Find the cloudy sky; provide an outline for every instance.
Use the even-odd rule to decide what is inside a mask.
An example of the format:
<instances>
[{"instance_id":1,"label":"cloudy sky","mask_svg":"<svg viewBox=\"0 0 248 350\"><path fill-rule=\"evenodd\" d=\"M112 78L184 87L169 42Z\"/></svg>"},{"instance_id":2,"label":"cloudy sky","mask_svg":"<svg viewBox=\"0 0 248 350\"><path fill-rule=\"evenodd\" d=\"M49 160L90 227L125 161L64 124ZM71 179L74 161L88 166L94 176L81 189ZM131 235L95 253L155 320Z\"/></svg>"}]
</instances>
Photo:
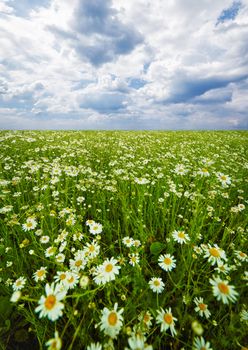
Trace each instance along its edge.
<instances>
[{"instance_id":1,"label":"cloudy sky","mask_svg":"<svg viewBox=\"0 0 248 350\"><path fill-rule=\"evenodd\" d=\"M248 1L208 0L0 0L0 129L248 129Z\"/></svg>"}]
</instances>

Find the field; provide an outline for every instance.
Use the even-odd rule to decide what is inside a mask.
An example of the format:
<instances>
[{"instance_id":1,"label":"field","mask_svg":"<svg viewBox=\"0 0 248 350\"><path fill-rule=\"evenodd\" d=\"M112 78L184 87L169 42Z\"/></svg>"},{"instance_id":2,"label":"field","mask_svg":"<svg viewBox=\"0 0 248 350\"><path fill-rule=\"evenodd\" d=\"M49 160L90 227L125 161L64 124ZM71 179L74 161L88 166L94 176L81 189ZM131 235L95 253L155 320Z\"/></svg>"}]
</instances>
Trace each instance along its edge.
<instances>
[{"instance_id":1,"label":"field","mask_svg":"<svg viewBox=\"0 0 248 350\"><path fill-rule=\"evenodd\" d=\"M1 281L0 294L0 349L100 350L105 349L178 349L211 350L244 349L248 347L248 268L248 214L248 131L214 132L49 131L0 131L0 225L1 229L0 256Z\"/></svg>"}]
</instances>

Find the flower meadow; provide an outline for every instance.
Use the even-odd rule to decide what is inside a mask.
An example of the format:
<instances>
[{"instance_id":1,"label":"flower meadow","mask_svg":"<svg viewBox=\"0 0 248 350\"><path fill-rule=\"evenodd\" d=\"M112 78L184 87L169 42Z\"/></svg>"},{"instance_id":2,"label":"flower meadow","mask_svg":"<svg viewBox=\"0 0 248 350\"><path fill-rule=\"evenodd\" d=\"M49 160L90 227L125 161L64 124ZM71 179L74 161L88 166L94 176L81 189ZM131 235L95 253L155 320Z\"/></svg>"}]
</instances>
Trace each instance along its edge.
<instances>
[{"instance_id":1,"label":"flower meadow","mask_svg":"<svg viewBox=\"0 0 248 350\"><path fill-rule=\"evenodd\" d=\"M246 349L248 345L248 225L248 131L174 132L140 131L0 131L0 233L0 279L0 349L44 349L57 350L166 349L195 350Z\"/></svg>"}]
</instances>

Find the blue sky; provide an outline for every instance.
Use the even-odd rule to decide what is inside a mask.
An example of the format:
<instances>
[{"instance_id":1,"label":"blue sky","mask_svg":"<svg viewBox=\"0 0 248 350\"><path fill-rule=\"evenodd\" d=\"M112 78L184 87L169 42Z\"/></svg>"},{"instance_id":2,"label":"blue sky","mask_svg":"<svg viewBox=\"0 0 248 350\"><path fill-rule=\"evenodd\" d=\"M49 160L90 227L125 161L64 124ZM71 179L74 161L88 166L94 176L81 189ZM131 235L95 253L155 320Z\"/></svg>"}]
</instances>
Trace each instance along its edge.
<instances>
[{"instance_id":1,"label":"blue sky","mask_svg":"<svg viewBox=\"0 0 248 350\"><path fill-rule=\"evenodd\" d=\"M248 129L248 1L204 0L62 0L0 0L0 129L194 129Z\"/></svg>"}]
</instances>

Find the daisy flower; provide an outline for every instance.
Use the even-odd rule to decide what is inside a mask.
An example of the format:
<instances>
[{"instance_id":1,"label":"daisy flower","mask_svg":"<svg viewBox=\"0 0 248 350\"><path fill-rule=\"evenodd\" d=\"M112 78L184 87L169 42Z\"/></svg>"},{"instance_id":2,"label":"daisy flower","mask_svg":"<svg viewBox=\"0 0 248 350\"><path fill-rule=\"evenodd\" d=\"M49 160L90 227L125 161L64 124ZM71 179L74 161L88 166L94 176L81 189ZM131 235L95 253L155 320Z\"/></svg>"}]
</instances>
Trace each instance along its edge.
<instances>
[{"instance_id":1,"label":"daisy flower","mask_svg":"<svg viewBox=\"0 0 248 350\"><path fill-rule=\"evenodd\" d=\"M219 273L223 273L225 275L231 270L230 266L227 266L229 265L222 263L224 262L218 262L218 267L214 268L214 270L215 270Z\"/></svg>"},{"instance_id":2,"label":"daisy flower","mask_svg":"<svg viewBox=\"0 0 248 350\"><path fill-rule=\"evenodd\" d=\"M40 269L38 269L35 273L34 271L33 277L36 282L41 281L42 281L46 278L47 268L48 267L40 267Z\"/></svg>"},{"instance_id":3,"label":"daisy flower","mask_svg":"<svg viewBox=\"0 0 248 350\"><path fill-rule=\"evenodd\" d=\"M128 339L128 343L130 347L131 350L143 350L143 349L147 350L151 350L154 348L150 345L145 344L146 338L143 334L138 334L140 333L134 335ZM126 348L125 348L125 350L130 350Z\"/></svg>"},{"instance_id":4,"label":"daisy flower","mask_svg":"<svg viewBox=\"0 0 248 350\"><path fill-rule=\"evenodd\" d=\"M138 253L131 253L133 254L129 254L129 264L133 266L138 265L140 260L139 255Z\"/></svg>"},{"instance_id":5,"label":"daisy flower","mask_svg":"<svg viewBox=\"0 0 248 350\"><path fill-rule=\"evenodd\" d=\"M58 271L56 275L55 274L54 279L56 283L61 283L59 284L64 286L66 285L67 273L66 271Z\"/></svg>"},{"instance_id":6,"label":"daisy flower","mask_svg":"<svg viewBox=\"0 0 248 350\"><path fill-rule=\"evenodd\" d=\"M164 289L165 284L164 283L161 278L153 277L149 282L150 289L154 292L159 294L160 292L161 294Z\"/></svg>"},{"instance_id":7,"label":"daisy flower","mask_svg":"<svg viewBox=\"0 0 248 350\"><path fill-rule=\"evenodd\" d=\"M166 255L160 255L158 259L159 264L158 264L163 270L167 271L167 272L172 270L172 269L176 267L176 259L174 259L174 256L169 254L164 254Z\"/></svg>"},{"instance_id":8,"label":"daisy flower","mask_svg":"<svg viewBox=\"0 0 248 350\"><path fill-rule=\"evenodd\" d=\"M224 173L218 173L217 176L218 179L221 183L223 187L226 187L231 184L231 178L227 175L222 174Z\"/></svg>"},{"instance_id":9,"label":"daisy flower","mask_svg":"<svg viewBox=\"0 0 248 350\"><path fill-rule=\"evenodd\" d=\"M18 291L24 288L26 282L26 278L22 276L20 277L14 282L13 281L12 287L14 291Z\"/></svg>"},{"instance_id":10,"label":"daisy flower","mask_svg":"<svg viewBox=\"0 0 248 350\"><path fill-rule=\"evenodd\" d=\"M27 218L26 223L22 224L22 227L24 231L29 231L35 229L37 225L37 223L35 219L30 217L31 218Z\"/></svg>"},{"instance_id":11,"label":"daisy flower","mask_svg":"<svg viewBox=\"0 0 248 350\"><path fill-rule=\"evenodd\" d=\"M94 241L90 243L86 243L86 245L84 249L83 250L83 251L85 255L86 256L87 256L91 259L92 259L99 255L100 249L100 247L98 243L94 240L92 240Z\"/></svg>"},{"instance_id":12,"label":"daisy flower","mask_svg":"<svg viewBox=\"0 0 248 350\"><path fill-rule=\"evenodd\" d=\"M77 251L77 252L74 257L74 259L71 259L69 260L70 266L71 269L76 271L79 272L79 271L84 269L87 263L87 260L85 258L85 253L82 251Z\"/></svg>"},{"instance_id":13,"label":"daisy flower","mask_svg":"<svg viewBox=\"0 0 248 350\"><path fill-rule=\"evenodd\" d=\"M79 275L74 271L67 271L66 274L66 278L63 284L65 287L66 288L72 289L78 284L79 280Z\"/></svg>"},{"instance_id":14,"label":"daisy flower","mask_svg":"<svg viewBox=\"0 0 248 350\"><path fill-rule=\"evenodd\" d=\"M157 314L156 320L157 324L160 324L160 329L162 333L168 329L170 329L172 336L176 335L177 333L174 326L175 326L175 321L177 321L177 318L173 317L171 310L171 308L169 308L164 311L163 307L162 309L157 311L158 315Z\"/></svg>"},{"instance_id":15,"label":"daisy flower","mask_svg":"<svg viewBox=\"0 0 248 350\"><path fill-rule=\"evenodd\" d=\"M144 311L146 312L141 312L139 316L138 315L138 319L142 324L143 325L144 325L146 329L149 329L152 325L152 320L153 318L150 312L148 311Z\"/></svg>"},{"instance_id":16,"label":"daisy flower","mask_svg":"<svg viewBox=\"0 0 248 350\"><path fill-rule=\"evenodd\" d=\"M54 285L54 283L50 284L52 285L46 284L45 289L45 296L43 295L38 302L39 305L36 307L35 312L40 313L39 318L45 317L47 316L51 321L55 321L56 320L61 316L62 316L62 311L64 308L64 304L60 301L65 298L66 292L66 290L61 291L61 289L60 285Z\"/></svg>"},{"instance_id":17,"label":"daisy flower","mask_svg":"<svg viewBox=\"0 0 248 350\"><path fill-rule=\"evenodd\" d=\"M212 247L209 243L208 245L205 249L205 253L204 258L208 258L208 262L210 262L212 266L219 263L222 260L226 260L226 255L224 250L217 246L219 245L215 244Z\"/></svg>"},{"instance_id":18,"label":"daisy flower","mask_svg":"<svg viewBox=\"0 0 248 350\"><path fill-rule=\"evenodd\" d=\"M87 346L86 350L102 350L102 345L98 342L96 343L91 343L91 344Z\"/></svg>"},{"instance_id":19,"label":"daisy flower","mask_svg":"<svg viewBox=\"0 0 248 350\"><path fill-rule=\"evenodd\" d=\"M235 291L235 287L228 284L228 281L224 280L223 280L218 276L214 276L213 279L209 279L211 286L212 284L213 295L218 299L216 300L221 300L224 304L228 304L230 300L230 302L235 302L237 298L238 294L239 293Z\"/></svg>"},{"instance_id":20,"label":"daisy flower","mask_svg":"<svg viewBox=\"0 0 248 350\"><path fill-rule=\"evenodd\" d=\"M90 233L94 235L96 235L102 233L102 225L99 223L95 223L92 225L90 225Z\"/></svg>"},{"instance_id":21,"label":"daisy flower","mask_svg":"<svg viewBox=\"0 0 248 350\"><path fill-rule=\"evenodd\" d=\"M205 342L205 341L203 337L197 337L194 339L193 350L214 350L210 347L210 343L209 342Z\"/></svg>"},{"instance_id":22,"label":"daisy flower","mask_svg":"<svg viewBox=\"0 0 248 350\"><path fill-rule=\"evenodd\" d=\"M133 238L127 236L122 239L123 244L127 247L130 247L134 245L134 241Z\"/></svg>"},{"instance_id":23,"label":"daisy flower","mask_svg":"<svg viewBox=\"0 0 248 350\"><path fill-rule=\"evenodd\" d=\"M196 298L198 297L194 298L194 302L196 305L197 306L193 309L202 317L204 316L208 319L210 317L211 313L208 309L208 305L203 302L203 298L202 297L198 298Z\"/></svg>"},{"instance_id":24,"label":"daisy flower","mask_svg":"<svg viewBox=\"0 0 248 350\"><path fill-rule=\"evenodd\" d=\"M118 311L117 312L118 305L116 302L114 305L114 309L110 310L108 308L104 307L101 318L100 327L101 330L104 331L104 334L109 336L114 339L116 338L116 337L119 333L123 323L123 318L122 314L124 310L123 308Z\"/></svg>"},{"instance_id":25,"label":"daisy flower","mask_svg":"<svg viewBox=\"0 0 248 350\"><path fill-rule=\"evenodd\" d=\"M116 275L120 274L119 273L120 266L116 265L118 261L112 257L110 258L112 259L106 259L102 264L97 267L95 273L94 271L95 278L94 276L94 281L98 284L104 284L115 279Z\"/></svg>"},{"instance_id":26,"label":"daisy flower","mask_svg":"<svg viewBox=\"0 0 248 350\"><path fill-rule=\"evenodd\" d=\"M234 253L237 258L241 261L248 261L248 257L247 254L239 250L235 250Z\"/></svg>"},{"instance_id":27,"label":"daisy flower","mask_svg":"<svg viewBox=\"0 0 248 350\"><path fill-rule=\"evenodd\" d=\"M188 235L189 234L185 234L185 231L177 231L175 230L172 234L172 236L176 242L181 243L179 244L187 243L185 242L190 241L190 239Z\"/></svg>"},{"instance_id":28,"label":"daisy flower","mask_svg":"<svg viewBox=\"0 0 248 350\"><path fill-rule=\"evenodd\" d=\"M62 347L62 342L57 331L55 331L54 338L51 339L46 342L46 346L48 347L48 350L60 350Z\"/></svg>"}]
</instances>

